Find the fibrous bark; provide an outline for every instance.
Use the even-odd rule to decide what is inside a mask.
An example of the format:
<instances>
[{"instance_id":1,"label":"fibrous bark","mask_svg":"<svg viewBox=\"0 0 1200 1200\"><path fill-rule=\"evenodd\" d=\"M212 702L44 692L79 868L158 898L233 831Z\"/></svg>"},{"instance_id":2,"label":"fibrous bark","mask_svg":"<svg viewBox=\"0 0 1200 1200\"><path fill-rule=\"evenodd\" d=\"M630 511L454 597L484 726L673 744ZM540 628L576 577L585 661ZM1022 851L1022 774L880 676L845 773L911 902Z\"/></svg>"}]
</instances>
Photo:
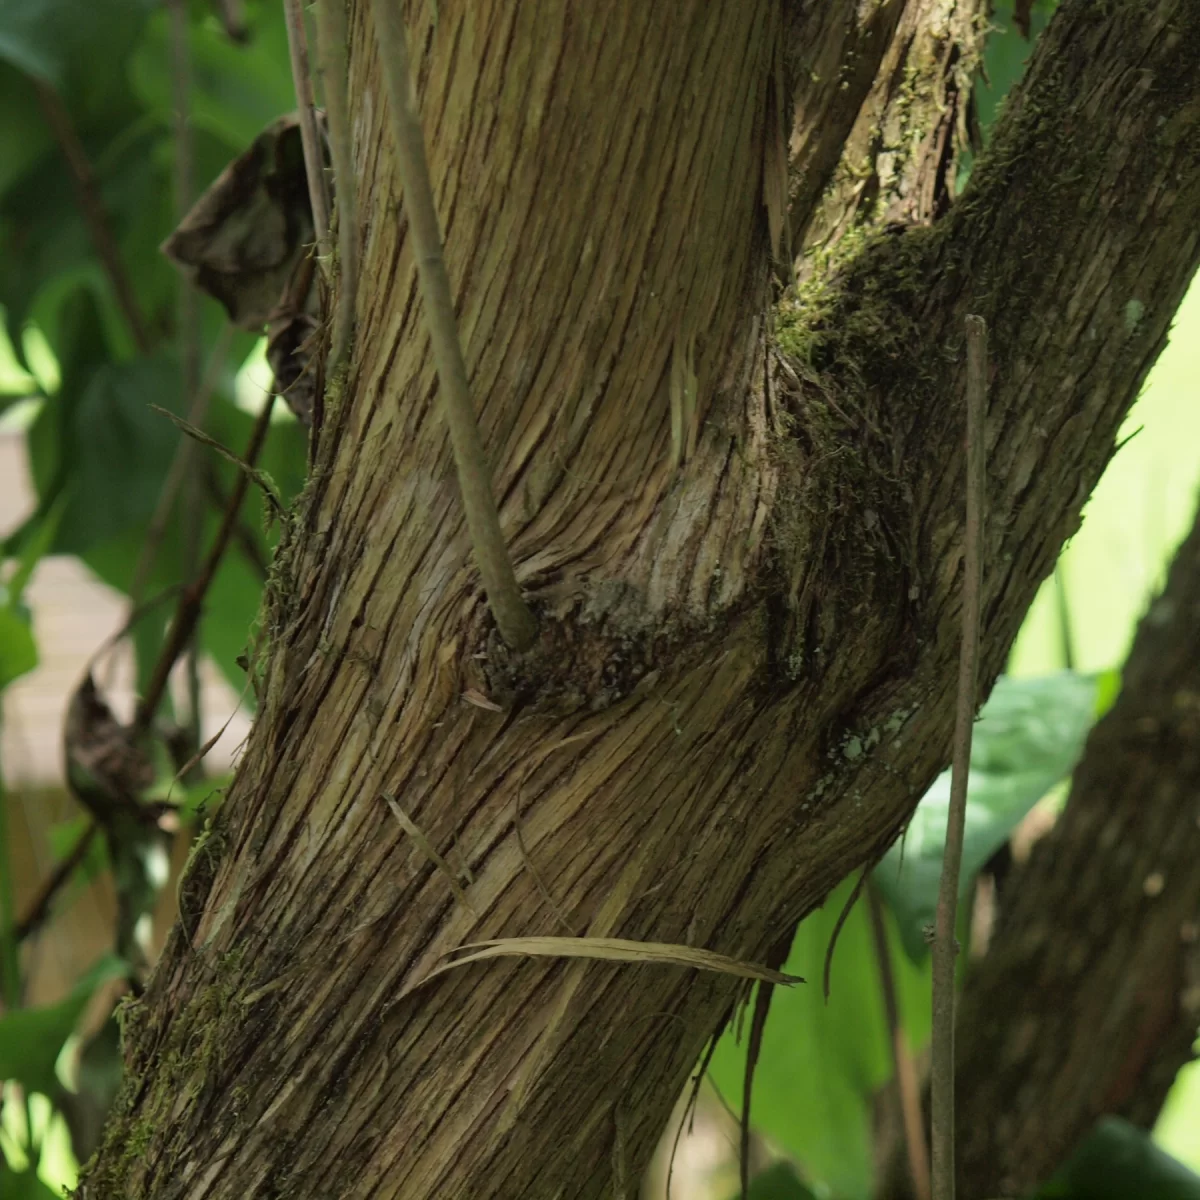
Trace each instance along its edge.
<instances>
[{"instance_id":1,"label":"fibrous bark","mask_svg":"<svg viewBox=\"0 0 1200 1200\"><path fill-rule=\"evenodd\" d=\"M1112 451L1114 434L1157 351L1198 256L1200 15L1194 2L1066 3L967 196L933 227L862 239L775 316L779 348L768 335L770 253L764 183L786 47L829 28L829 4L521 5L443 0L405 6L461 333L511 550L543 631L532 653L507 653L488 625L453 483L364 5L352 5L351 73L363 226L355 351L346 385L327 397L312 479L276 569L263 703L236 782L181 887L181 924L142 1001L126 1015L130 1082L82 1194L99 1197L598 1197L637 1177L699 1051L739 994L737 981L671 968L538 960L475 964L416 985L455 946L487 938L556 932L681 943L756 959L852 868L884 850L946 757L957 644L964 316L978 311L993 331L984 674L995 677L1027 606ZM423 838L409 837L381 796L392 794ZM454 888L425 846L460 873Z\"/></svg>"},{"instance_id":2,"label":"fibrous bark","mask_svg":"<svg viewBox=\"0 0 1200 1200\"><path fill-rule=\"evenodd\" d=\"M964 1195L1022 1195L1055 1170L1101 1115L1117 1114L1147 1128L1153 1125L1178 1068L1191 1059L1200 1016L1200 820L1194 798L1200 793L1200 522L1177 553L1166 587L1143 618L1123 675L1121 695L1090 736L1065 809L1051 834L1038 843L1029 862L1006 879L1000 924L985 958L972 972L961 1007L959 1081L959 1183Z\"/></svg>"}]
</instances>

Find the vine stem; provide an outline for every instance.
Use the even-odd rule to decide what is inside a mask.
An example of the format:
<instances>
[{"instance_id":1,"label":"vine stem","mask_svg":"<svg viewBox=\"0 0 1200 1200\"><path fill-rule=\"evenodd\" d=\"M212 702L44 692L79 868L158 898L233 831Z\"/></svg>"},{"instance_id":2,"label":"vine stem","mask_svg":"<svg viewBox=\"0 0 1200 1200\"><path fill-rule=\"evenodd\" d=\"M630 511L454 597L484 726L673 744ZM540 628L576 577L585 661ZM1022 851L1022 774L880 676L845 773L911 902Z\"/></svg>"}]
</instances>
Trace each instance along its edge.
<instances>
[{"instance_id":1,"label":"vine stem","mask_svg":"<svg viewBox=\"0 0 1200 1200\"><path fill-rule=\"evenodd\" d=\"M298 108L301 137L318 253L324 267L328 270L330 207L324 173L324 159L316 117L312 85L309 69L307 38L301 0L283 0L291 66Z\"/></svg>"},{"instance_id":2,"label":"vine stem","mask_svg":"<svg viewBox=\"0 0 1200 1200\"><path fill-rule=\"evenodd\" d=\"M917 1071L907 1044L900 1011L900 1003L886 926L883 905L876 887L872 884L867 887L868 910L892 1055L893 1066L900 1106L909 1174L915 1200L931 1200L930 1172Z\"/></svg>"},{"instance_id":3,"label":"vine stem","mask_svg":"<svg viewBox=\"0 0 1200 1200\"><path fill-rule=\"evenodd\" d=\"M315 9L319 73L325 110L334 181L333 193L337 214L338 265L337 306L333 327L327 377L334 377L346 358L352 334L358 274L357 188L353 162L351 129L349 117L347 56L348 34L345 0L318 0Z\"/></svg>"},{"instance_id":4,"label":"vine stem","mask_svg":"<svg viewBox=\"0 0 1200 1200\"><path fill-rule=\"evenodd\" d=\"M171 669L193 635L201 615L204 596L215 575L225 550L234 532L250 480L249 474L244 470L237 475L223 518L202 568L197 577L189 581L183 590L165 643L156 662L144 695L139 701L134 715L134 728L142 733L150 727L167 685ZM267 397L254 425L244 461L252 467L257 459L268 432L271 412L276 398L273 393Z\"/></svg>"},{"instance_id":5,"label":"vine stem","mask_svg":"<svg viewBox=\"0 0 1200 1200\"><path fill-rule=\"evenodd\" d=\"M465 364L457 332L453 303L420 123L416 110L403 17L397 0L373 0L372 9L410 235L414 244L419 280L469 532L494 618L503 640L517 650L529 647L537 633L536 620L521 595L500 526L488 468L471 401Z\"/></svg>"},{"instance_id":6,"label":"vine stem","mask_svg":"<svg viewBox=\"0 0 1200 1200\"><path fill-rule=\"evenodd\" d=\"M192 81L188 6L186 0L170 0L170 51L175 118L175 200L177 221L182 221L192 206L195 187L195 170L191 112ZM184 396L190 408L199 406L201 395L201 333L199 298L189 279L179 278L178 319L178 343L182 368ZM191 581L199 570L203 525L202 482L195 458L186 460L183 470L184 505L181 513L183 577ZM201 692L198 638L193 634L184 649L188 705L188 729L191 743L198 745L201 737Z\"/></svg>"},{"instance_id":7,"label":"vine stem","mask_svg":"<svg viewBox=\"0 0 1200 1200\"><path fill-rule=\"evenodd\" d=\"M68 112L57 92L46 83L35 80L34 85L45 120L67 163L77 202L92 241L138 352L147 355L152 350L152 338L103 205L95 172Z\"/></svg>"},{"instance_id":8,"label":"vine stem","mask_svg":"<svg viewBox=\"0 0 1200 1200\"><path fill-rule=\"evenodd\" d=\"M955 1200L954 1133L954 1070L955 962L958 949L954 934L964 835L968 777L977 688L982 580L982 538L985 498L985 420L987 377L987 326L981 316L966 316L967 371L966 404L967 411L966 502L962 627L950 798L943 863L940 880L932 955L932 1059L931 1072L932 1200Z\"/></svg>"}]
</instances>

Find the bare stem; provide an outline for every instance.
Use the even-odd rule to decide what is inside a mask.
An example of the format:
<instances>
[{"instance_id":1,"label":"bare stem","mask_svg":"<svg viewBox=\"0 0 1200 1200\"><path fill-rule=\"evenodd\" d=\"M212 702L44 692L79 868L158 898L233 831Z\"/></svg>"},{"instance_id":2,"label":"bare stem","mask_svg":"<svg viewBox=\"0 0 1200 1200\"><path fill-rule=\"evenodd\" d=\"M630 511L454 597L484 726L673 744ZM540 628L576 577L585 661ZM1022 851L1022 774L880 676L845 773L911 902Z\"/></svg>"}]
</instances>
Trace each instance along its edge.
<instances>
[{"instance_id":1,"label":"bare stem","mask_svg":"<svg viewBox=\"0 0 1200 1200\"><path fill-rule=\"evenodd\" d=\"M19 942L39 931L49 916L54 898L69 880L75 871L83 862L100 827L93 821L84 830L65 857L56 866L51 874L44 882L23 916L17 921L14 934Z\"/></svg>"},{"instance_id":2,"label":"bare stem","mask_svg":"<svg viewBox=\"0 0 1200 1200\"><path fill-rule=\"evenodd\" d=\"M186 585L179 600L174 619L144 695L139 701L134 718L134 727L141 732L148 729L164 693L172 667L194 634L202 609L204 596L213 579L225 550L237 526L240 509L250 482L248 471L239 471L221 523L199 576ZM256 461L266 437L275 396L272 392L266 399L253 429L245 455L245 462L251 465Z\"/></svg>"},{"instance_id":3,"label":"bare stem","mask_svg":"<svg viewBox=\"0 0 1200 1200\"><path fill-rule=\"evenodd\" d=\"M191 67L187 0L170 0L170 42L175 109L175 198L177 219L182 221L191 207L195 190L193 145L190 119ZM200 371L201 339L198 297L189 280L181 277L178 308L179 341L185 396L191 409L201 393ZM185 502L182 515L183 579L189 582L195 578L200 563L203 511L196 461L188 461L183 472ZM188 702L188 728L193 745L200 741L200 687L198 646L194 635L186 646L186 671Z\"/></svg>"},{"instance_id":4,"label":"bare stem","mask_svg":"<svg viewBox=\"0 0 1200 1200\"><path fill-rule=\"evenodd\" d=\"M194 442L189 438L181 436L162 487L136 563L129 592L131 611L137 608L164 538L170 517L194 456ZM198 427L203 427L211 398L216 388L231 340L232 326L226 325L219 336L202 383L192 398L187 420Z\"/></svg>"},{"instance_id":5,"label":"bare stem","mask_svg":"<svg viewBox=\"0 0 1200 1200\"><path fill-rule=\"evenodd\" d=\"M867 891L868 906L896 1080L900 1102L908 1164L915 1200L930 1200L931 1188L928 1149L925 1139L920 1091L915 1065L905 1037L899 1006L899 1000L885 923L882 903L875 887L869 884Z\"/></svg>"},{"instance_id":6,"label":"bare stem","mask_svg":"<svg viewBox=\"0 0 1200 1200\"><path fill-rule=\"evenodd\" d=\"M940 880L932 954L933 988L931 1095L932 1127L932 1183L934 1200L955 1200L954 1139L954 1032L955 1011L956 907L963 846L968 776L976 701L979 648L982 568L982 536L985 496L984 432L987 379L987 328L983 318L969 314L966 319L967 361L967 484L961 650L957 692L951 790L943 864Z\"/></svg>"},{"instance_id":7,"label":"bare stem","mask_svg":"<svg viewBox=\"0 0 1200 1200\"><path fill-rule=\"evenodd\" d=\"M284 0L284 6L292 73L297 100L307 179L319 257L327 267L329 250L330 206L324 172L324 156L316 118L312 84L309 68L307 39L301 0Z\"/></svg>"},{"instance_id":8,"label":"bare stem","mask_svg":"<svg viewBox=\"0 0 1200 1200\"><path fill-rule=\"evenodd\" d=\"M43 82L34 81L40 106L47 123L67 162L76 194L76 199L96 251L137 349L142 354L150 352L152 341L102 203L94 172L66 108L53 88Z\"/></svg>"},{"instance_id":9,"label":"bare stem","mask_svg":"<svg viewBox=\"0 0 1200 1200\"><path fill-rule=\"evenodd\" d=\"M345 0L318 0L315 10L319 68L334 178L334 195L337 212L338 259L339 274L337 286L338 302L333 327L327 377L332 379L345 360L352 335L358 275L357 187L353 163L352 139L348 107L347 47L348 37Z\"/></svg>"},{"instance_id":10,"label":"bare stem","mask_svg":"<svg viewBox=\"0 0 1200 1200\"><path fill-rule=\"evenodd\" d=\"M416 111L403 18L397 0L373 0L373 13L389 104L390 119L410 232L414 242L420 284L468 526L491 609L502 637L509 645L522 650L534 640L537 628L534 616L522 598L502 534L488 468L473 409L463 355L457 334L454 310L420 123Z\"/></svg>"}]
</instances>

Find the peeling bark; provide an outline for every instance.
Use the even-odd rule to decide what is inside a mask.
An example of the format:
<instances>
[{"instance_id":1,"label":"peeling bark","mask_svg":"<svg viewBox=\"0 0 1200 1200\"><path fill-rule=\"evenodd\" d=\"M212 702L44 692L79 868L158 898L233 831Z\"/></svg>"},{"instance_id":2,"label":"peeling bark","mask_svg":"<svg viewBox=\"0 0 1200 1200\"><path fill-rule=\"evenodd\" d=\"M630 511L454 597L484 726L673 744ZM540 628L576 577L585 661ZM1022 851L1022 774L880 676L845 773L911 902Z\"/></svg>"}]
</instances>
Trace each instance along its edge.
<instances>
[{"instance_id":1,"label":"peeling bark","mask_svg":"<svg viewBox=\"0 0 1200 1200\"><path fill-rule=\"evenodd\" d=\"M854 867L882 853L944 761L949 743L961 554L963 317L978 311L993 330L985 676L990 681L1101 469L1198 259L1200 15L1193 0L1065 4L969 193L932 227L862 239L774 315L778 345L767 336L770 262L762 181L781 47L829 35L829 5L523 5L443 0L405 6L460 326L507 537L543 631L532 653L506 653L488 624L454 485L390 153L365 4L351 4L351 86L363 228L356 340L348 381L326 400L312 479L274 571L264 701L235 784L181 887L181 921L142 1001L126 1011L128 1085L80 1193L88 1199L300 1197L601 1197L640 1173L699 1050L739 996L738 981L671 968L538 960L476 964L416 986L447 952L468 941L563 931L694 945L755 960ZM470 910L381 798L392 792L430 846L459 872ZM696 425L672 433L672 408L693 387Z\"/></svg>"}]
</instances>

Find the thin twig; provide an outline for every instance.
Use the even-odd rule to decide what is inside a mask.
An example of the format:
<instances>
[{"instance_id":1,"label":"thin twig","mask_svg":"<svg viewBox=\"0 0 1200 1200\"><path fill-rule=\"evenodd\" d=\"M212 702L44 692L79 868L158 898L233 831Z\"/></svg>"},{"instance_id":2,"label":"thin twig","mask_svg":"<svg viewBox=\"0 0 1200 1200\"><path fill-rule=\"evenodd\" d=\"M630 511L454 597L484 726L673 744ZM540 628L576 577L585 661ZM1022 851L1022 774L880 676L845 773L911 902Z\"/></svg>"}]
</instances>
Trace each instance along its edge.
<instances>
[{"instance_id":1,"label":"thin twig","mask_svg":"<svg viewBox=\"0 0 1200 1200\"><path fill-rule=\"evenodd\" d=\"M137 349L142 354L148 353L152 345L152 340L103 206L94 172L65 106L54 89L44 82L35 81L35 88L44 117L67 162L78 204L88 228L91 239Z\"/></svg>"},{"instance_id":2,"label":"thin twig","mask_svg":"<svg viewBox=\"0 0 1200 1200\"><path fill-rule=\"evenodd\" d=\"M238 522L233 535L235 543L245 562L259 580L265 583L269 574L269 562L253 529L243 520ZM204 463L203 480L208 503L219 512L224 512L229 502L229 497L212 462Z\"/></svg>"},{"instance_id":3,"label":"thin twig","mask_svg":"<svg viewBox=\"0 0 1200 1200\"><path fill-rule=\"evenodd\" d=\"M330 208L324 171L324 156L317 122L309 67L307 37L301 0L284 0L285 19L293 80L297 101L301 135L318 255L327 269L329 252L329 218Z\"/></svg>"},{"instance_id":4,"label":"thin twig","mask_svg":"<svg viewBox=\"0 0 1200 1200\"><path fill-rule=\"evenodd\" d=\"M956 912L964 833L968 776L976 699L979 647L982 570L982 532L985 495L984 431L987 377L987 328L983 318L971 315L966 318L967 350L967 486L962 613L962 639L957 692L951 790L943 864L940 880L932 954L933 994L931 1093L932 1129L932 1193L934 1200L955 1200L954 1139L954 1056Z\"/></svg>"},{"instance_id":5,"label":"thin twig","mask_svg":"<svg viewBox=\"0 0 1200 1200\"><path fill-rule=\"evenodd\" d=\"M415 110L404 21L400 5L391 0L373 0L373 13L408 224L413 241L419 280L470 535L489 601L500 634L509 645L520 650L532 644L537 632L536 620L521 595L500 526L490 475L475 417L456 321L420 123Z\"/></svg>"},{"instance_id":6,"label":"thin twig","mask_svg":"<svg viewBox=\"0 0 1200 1200\"><path fill-rule=\"evenodd\" d=\"M739 1123L739 1176L741 1200L747 1200L750 1186L751 1107L753 1091L753 1083L774 990L773 985L762 981L757 987L748 1040L746 1060L743 1077L743 1105Z\"/></svg>"},{"instance_id":7,"label":"thin twig","mask_svg":"<svg viewBox=\"0 0 1200 1200\"><path fill-rule=\"evenodd\" d=\"M175 451L136 563L129 592L131 610L137 607L165 535L177 499L194 453L194 441L187 437L181 437ZM206 417L210 400L217 387L232 337L233 325L226 324L219 335L202 382L192 399L187 418L192 425L202 427Z\"/></svg>"},{"instance_id":8,"label":"thin twig","mask_svg":"<svg viewBox=\"0 0 1200 1200\"><path fill-rule=\"evenodd\" d=\"M191 208L195 188L193 143L190 112L191 102L191 64L189 38L188 0L170 0L170 48L175 111L175 136L174 143L176 220L182 222ZM201 338L198 296L190 281L182 275L179 280L178 309L178 341L182 366L184 395L191 410L202 392L200 376ZM185 464L182 482L185 498L182 513L182 576L188 583L196 578L200 563L203 520L200 479L196 461L191 458ZM187 726L192 745L198 744L200 736L200 686L198 645L193 634L184 651L188 699Z\"/></svg>"},{"instance_id":9,"label":"thin twig","mask_svg":"<svg viewBox=\"0 0 1200 1200\"><path fill-rule=\"evenodd\" d=\"M333 191L337 214L338 260L338 300L333 327L326 378L333 379L345 360L353 330L358 274L357 186L353 163L352 136L349 117L347 55L348 35L345 0L318 0L315 9L319 71L322 87L334 181Z\"/></svg>"},{"instance_id":10,"label":"thin twig","mask_svg":"<svg viewBox=\"0 0 1200 1200\"><path fill-rule=\"evenodd\" d=\"M93 821L86 828L66 855L44 882L23 916L16 922L15 933L17 941L22 941L37 931L44 923L49 915L53 900L84 860L99 830L99 826Z\"/></svg>"},{"instance_id":11,"label":"thin twig","mask_svg":"<svg viewBox=\"0 0 1200 1200\"><path fill-rule=\"evenodd\" d=\"M237 524L240 509L250 482L250 473L244 469L237 475L226 511L199 576L185 587L179 601L169 634L157 660L145 693L137 705L133 722L135 730L144 731L149 727L166 688L172 667L195 630L200 616L204 597ZM271 393L266 399L253 429L244 462L251 465L256 461L266 437L275 396Z\"/></svg>"},{"instance_id":12,"label":"thin twig","mask_svg":"<svg viewBox=\"0 0 1200 1200\"><path fill-rule=\"evenodd\" d=\"M1076 661L1070 606L1064 568L1060 557L1054 568L1054 577L1058 624L1064 668L1069 671L1074 670Z\"/></svg>"},{"instance_id":13,"label":"thin twig","mask_svg":"<svg viewBox=\"0 0 1200 1200\"><path fill-rule=\"evenodd\" d=\"M896 1080L900 1103L908 1162L915 1200L930 1200L931 1191L929 1162L919 1086L914 1061L906 1042L899 1009L899 1001L881 901L875 887L871 884L867 891L868 906Z\"/></svg>"},{"instance_id":14,"label":"thin twig","mask_svg":"<svg viewBox=\"0 0 1200 1200\"><path fill-rule=\"evenodd\" d=\"M258 486L276 516L283 513L283 504L280 496L266 473L259 470L247 459L238 456L219 441L172 412L151 403L151 410L166 417L192 439L213 450L232 464L250 481ZM275 393L268 395L267 406L271 406Z\"/></svg>"},{"instance_id":15,"label":"thin twig","mask_svg":"<svg viewBox=\"0 0 1200 1200\"><path fill-rule=\"evenodd\" d=\"M823 1001L828 1004L831 991L831 975L833 958L837 943L844 925L863 891L870 871L875 864L864 866L835 923L825 954L823 972Z\"/></svg>"}]
</instances>

